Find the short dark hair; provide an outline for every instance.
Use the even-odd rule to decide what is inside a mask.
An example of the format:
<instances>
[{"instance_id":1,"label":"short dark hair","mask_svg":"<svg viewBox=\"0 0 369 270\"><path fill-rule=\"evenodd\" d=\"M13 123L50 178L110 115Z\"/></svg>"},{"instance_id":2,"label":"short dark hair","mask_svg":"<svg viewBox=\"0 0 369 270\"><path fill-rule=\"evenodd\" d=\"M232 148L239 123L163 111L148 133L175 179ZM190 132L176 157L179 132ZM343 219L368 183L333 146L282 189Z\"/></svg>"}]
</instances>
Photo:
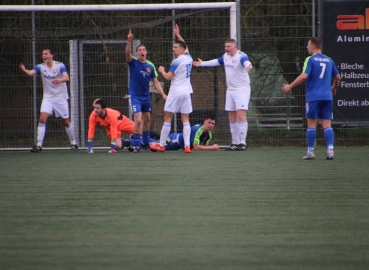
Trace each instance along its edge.
<instances>
[{"instance_id":1,"label":"short dark hair","mask_svg":"<svg viewBox=\"0 0 369 270\"><path fill-rule=\"evenodd\" d=\"M229 43L234 44L237 48L237 41L234 39L228 39L228 41L227 39L225 43Z\"/></svg>"},{"instance_id":2,"label":"short dark hair","mask_svg":"<svg viewBox=\"0 0 369 270\"><path fill-rule=\"evenodd\" d=\"M181 47L186 50L187 46L185 42L178 40L177 41L176 39L175 44L177 44Z\"/></svg>"},{"instance_id":3,"label":"short dark hair","mask_svg":"<svg viewBox=\"0 0 369 270\"><path fill-rule=\"evenodd\" d=\"M50 54L54 55L54 50L49 48L44 48L46 49L42 49L44 50L42 51L49 50Z\"/></svg>"},{"instance_id":4,"label":"short dark hair","mask_svg":"<svg viewBox=\"0 0 369 270\"><path fill-rule=\"evenodd\" d=\"M143 44L139 44L136 48L136 53L140 47L144 47L146 50L146 46Z\"/></svg>"},{"instance_id":5,"label":"short dark hair","mask_svg":"<svg viewBox=\"0 0 369 270\"><path fill-rule=\"evenodd\" d=\"M106 108L106 103L103 99L100 98L96 99L93 103L93 105L97 104L101 105L101 108L104 109Z\"/></svg>"},{"instance_id":6,"label":"short dark hair","mask_svg":"<svg viewBox=\"0 0 369 270\"><path fill-rule=\"evenodd\" d=\"M205 120L210 119L215 121L216 120L216 116L213 114L209 114L203 119Z\"/></svg>"},{"instance_id":7,"label":"short dark hair","mask_svg":"<svg viewBox=\"0 0 369 270\"><path fill-rule=\"evenodd\" d=\"M321 49L322 47L322 40L318 37L312 37L308 40L310 41L312 45L314 45L316 49Z\"/></svg>"}]
</instances>

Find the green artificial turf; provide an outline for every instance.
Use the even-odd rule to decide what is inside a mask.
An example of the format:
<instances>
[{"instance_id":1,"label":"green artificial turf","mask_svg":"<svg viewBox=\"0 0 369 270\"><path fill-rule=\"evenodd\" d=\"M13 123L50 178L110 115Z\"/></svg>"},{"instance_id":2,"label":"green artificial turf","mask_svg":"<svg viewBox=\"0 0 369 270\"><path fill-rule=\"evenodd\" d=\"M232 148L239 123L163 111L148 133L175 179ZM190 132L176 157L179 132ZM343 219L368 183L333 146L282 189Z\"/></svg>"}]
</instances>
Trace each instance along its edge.
<instances>
[{"instance_id":1,"label":"green artificial turf","mask_svg":"<svg viewBox=\"0 0 369 270\"><path fill-rule=\"evenodd\" d=\"M213 269L364 269L369 267L369 148L335 148L335 160L325 160L325 148L316 148L316 160L302 160L306 148L250 148L246 152L218 151L195 151L187 155L180 151L168 151L164 154L148 152L133 154L125 150L111 155L105 150L98 150L93 154L88 154L84 151L44 151L40 153L1 151L0 159L0 269Z\"/></svg>"}]
</instances>

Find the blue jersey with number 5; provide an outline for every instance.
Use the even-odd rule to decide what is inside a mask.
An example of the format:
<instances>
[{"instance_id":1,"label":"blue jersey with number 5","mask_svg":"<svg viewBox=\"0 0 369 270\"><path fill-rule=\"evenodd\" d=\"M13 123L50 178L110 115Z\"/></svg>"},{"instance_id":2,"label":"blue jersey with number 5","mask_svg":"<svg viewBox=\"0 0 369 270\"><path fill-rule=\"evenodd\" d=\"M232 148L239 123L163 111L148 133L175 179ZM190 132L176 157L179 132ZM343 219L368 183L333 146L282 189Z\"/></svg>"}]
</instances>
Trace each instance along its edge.
<instances>
[{"instance_id":1,"label":"blue jersey with number 5","mask_svg":"<svg viewBox=\"0 0 369 270\"><path fill-rule=\"evenodd\" d=\"M331 83L331 79L338 74L338 71L333 60L327 56L323 54L317 54L307 57L304 63L303 72L309 75L306 80L306 102L321 100L332 100Z\"/></svg>"},{"instance_id":2,"label":"blue jersey with number 5","mask_svg":"<svg viewBox=\"0 0 369 270\"><path fill-rule=\"evenodd\" d=\"M191 71L192 67L192 62L193 60L190 54L186 52L184 55L181 55L172 61L169 71L175 74L171 81L171 85L169 95L174 96L178 96L193 93L192 86L190 80Z\"/></svg>"}]
</instances>

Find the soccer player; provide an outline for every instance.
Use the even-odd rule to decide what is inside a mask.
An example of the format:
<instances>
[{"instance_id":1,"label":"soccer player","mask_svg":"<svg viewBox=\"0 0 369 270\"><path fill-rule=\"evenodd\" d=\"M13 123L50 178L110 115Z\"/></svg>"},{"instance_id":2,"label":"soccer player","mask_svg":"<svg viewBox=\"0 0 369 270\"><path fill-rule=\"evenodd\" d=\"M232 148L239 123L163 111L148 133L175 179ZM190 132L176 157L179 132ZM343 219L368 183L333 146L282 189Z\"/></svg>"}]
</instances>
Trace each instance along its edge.
<instances>
[{"instance_id":1,"label":"soccer player","mask_svg":"<svg viewBox=\"0 0 369 270\"><path fill-rule=\"evenodd\" d=\"M248 147L246 144L246 138L248 130L247 113L251 92L249 75L252 65L248 58L247 54L238 50L236 40L230 39L225 42L225 54L219 58L208 61L202 61L199 57L198 61L194 61L192 65L199 67L213 67L221 65L224 65L225 70L227 87L225 109L228 113L230 125L230 130L232 138L232 143L227 150L245 151Z\"/></svg>"},{"instance_id":2,"label":"soccer player","mask_svg":"<svg viewBox=\"0 0 369 270\"><path fill-rule=\"evenodd\" d=\"M193 60L190 54L187 46L180 34L180 30L177 23L174 28L174 33L178 40L174 43L172 51L176 58L172 62L167 73L162 65L158 69L158 70L166 80L171 80L171 84L167 100L166 101L164 109L164 121L160 137L160 142L157 144L150 144L150 150L164 152L165 150L166 141L171 129L171 123L174 113L180 112L183 125L184 153L191 153L190 144L190 140L191 128L189 120L189 115L192 111L191 93L193 93L190 77L192 66L192 62Z\"/></svg>"},{"instance_id":3,"label":"soccer player","mask_svg":"<svg viewBox=\"0 0 369 270\"><path fill-rule=\"evenodd\" d=\"M88 138L88 146L87 153L93 153L92 145L97 123L98 124L106 129L105 130L111 142L111 147L108 153L116 153L118 150L123 148L122 144L121 133L123 132L131 135L134 131L134 127L135 123L129 118L121 114L119 111L106 107L106 103L103 99L99 98L93 102L93 107L94 109L90 115L89 119Z\"/></svg>"},{"instance_id":4,"label":"soccer player","mask_svg":"<svg viewBox=\"0 0 369 270\"><path fill-rule=\"evenodd\" d=\"M323 129L327 147L327 154L326 159L331 160L334 158L334 132L331 127L332 111L333 104L332 95L335 95L341 79L340 75L333 60L327 56L321 53L322 43L321 39L318 37L311 37L309 40L306 48L310 56L306 58L302 73L290 84L284 84L282 88L283 92L286 93L302 83L306 80L306 110L307 124L308 126L306 135L308 147L306 156L303 157L304 160L308 160L315 159L314 149L314 145L316 137L316 130L318 122L318 119L321 119L321 125ZM335 78L331 87L331 77Z\"/></svg>"},{"instance_id":5,"label":"soccer player","mask_svg":"<svg viewBox=\"0 0 369 270\"><path fill-rule=\"evenodd\" d=\"M149 147L150 121L150 114L152 109L149 88L150 79L152 80L155 87L165 100L167 98L157 78L158 74L153 63L146 59L147 53L148 53L145 46L141 44L136 48L137 58L132 56L131 50L133 37L131 28L127 37L128 41L126 47L126 61L127 61L130 73L129 93L130 103L134 117L134 129L133 136L135 143L134 152L139 153L141 148L140 135L142 130L143 141L145 149Z\"/></svg>"},{"instance_id":6,"label":"soccer player","mask_svg":"<svg viewBox=\"0 0 369 270\"><path fill-rule=\"evenodd\" d=\"M210 142L213 137L212 131L215 125L215 115L208 115L204 120L203 125L199 124L192 127L191 126L190 145L190 149L199 150L219 150L219 145L217 144L210 145ZM177 150L185 148L183 133L171 133L166 140L165 150ZM150 142L156 144L160 142L153 139L150 139ZM131 145L133 142L131 139ZM156 152L156 150L150 150Z\"/></svg>"},{"instance_id":7,"label":"soccer player","mask_svg":"<svg viewBox=\"0 0 369 270\"><path fill-rule=\"evenodd\" d=\"M46 124L48 117L54 113L56 117L61 117L70 141L70 150L79 150L75 140L74 130L69 119L68 95L66 82L69 81L69 76L66 68L64 64L53 59L55 53L50 49L44 49L42 52L42 58L44 63L38 65L31 70L27 70L22 63L19 66L23 72L29 76L40 75L42 79L43 87L43 98L40 111L40 115L37 133L37 144L31 148L31 152L36 153L42 151L42 147L46 130Z\"/></svg>"}]
</instances>

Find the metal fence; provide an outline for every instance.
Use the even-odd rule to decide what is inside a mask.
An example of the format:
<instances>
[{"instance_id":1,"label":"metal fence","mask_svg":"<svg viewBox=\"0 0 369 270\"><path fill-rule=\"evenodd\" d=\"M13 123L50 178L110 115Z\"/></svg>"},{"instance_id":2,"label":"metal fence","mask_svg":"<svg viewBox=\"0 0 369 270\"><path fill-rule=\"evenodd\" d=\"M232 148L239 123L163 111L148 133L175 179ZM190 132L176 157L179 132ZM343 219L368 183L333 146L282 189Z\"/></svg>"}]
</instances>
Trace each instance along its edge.
<instances>
[{"instance_id":1,"label":"metal fence","mask_svg":"<svg viewBox=\"0 0 369 270\"><path fill-rule=\"evenodd\" d=\"M171 51L173 39L172 27L174 22L179 24L182 35L188 44L193 58L207 60L220 57L224 50L224 41L230 37L229 9L213 9L209 10L173 10L61 12L0 12L1 51L0 72L0 149L27 148L34 144L42 95L42 85L39 77L31 78L20 71L19 64L23 62L29 70L36 64L42 62L41 55L42 49L50 47L55 51L54 59L66 64L68 71L72 70L71 62L77 63L79 72L77 83L78 88L83 88L83 96L79 96L77 100L71 100L71 104L83 105L78 114L70 116L80 134L78 141L84 147L87 134L87 119L92 110L92 101L98 97L105 98L109 107L119 110L126 115L130 114L127 97L128 87L128 71L124 53L128 29L132 28L135 38L146 45L149 53L148 57L156 66L163 65L167 70L173 58ZM241 50L248 54L254 67L250 74L252 94L248 113L249 129L247 143L252 146L305 146L304 86L295 89L292 95L284 95L281 90L282 84L292 80L301 72L303 62L307 54L305 50L307 39L314 34L315 1L276 1L242 1L239 14L241 39ZM227 146L230 142L228 116L224 110L225 86L224 68L194 68L191 76L194 93L192 98L194 110L190 118L191 124L202 123L202 119L209 113L216 114L215 142ZM368 145L368 127L347 128L335 125L336 141L338 145ZM68 139L60 120L50 116L47 125L44 147L67 147ZM163 112L164 102L159 95L152 93L153 108L151 129L160 132L163 121ZM95 146L107 146L108 142L103 131L99 129L95 142ZM79 59L71 59L72 42L82 45L83 50L76 54ZM165 92L169 90L170 83L159 76L159 81L163 82ZM172 126L180 133L182 125L179 119ZM317 144L324 144L322 134L318 134ZM23 4L16 0L5 4ZM109 4L104 1L95 1L94 4ZM134 4L138 1L124 1L128 4ZM140 1L141 5L152 1ZM70 4L78 4L76 0Z\"/></svg>"}]
</instances>

